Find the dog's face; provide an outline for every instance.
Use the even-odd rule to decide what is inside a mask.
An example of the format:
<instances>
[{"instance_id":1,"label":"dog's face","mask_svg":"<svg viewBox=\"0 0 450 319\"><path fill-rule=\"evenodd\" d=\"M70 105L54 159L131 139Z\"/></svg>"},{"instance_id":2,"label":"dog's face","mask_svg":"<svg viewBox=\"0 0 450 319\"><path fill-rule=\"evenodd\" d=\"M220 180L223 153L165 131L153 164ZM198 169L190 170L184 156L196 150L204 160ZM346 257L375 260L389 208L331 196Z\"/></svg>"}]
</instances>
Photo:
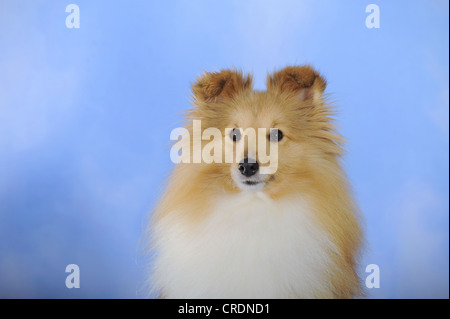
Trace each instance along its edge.
<instances>
[{"instance_id":1,"label":"dog's face","mask_svg":"<svg viewBox=\"0 0 450 319\"><path fill-rule=\"evenodd\" d=\"M326 85L325 81L315 70L308 66L302 67L288 67L268 77L267 84L267 91L253 91L251 76L244 77L241 72L227 70L216 73L205 73L193 86L195 108L189 114L190 119L201 120L202 131L208 128L218 128L222 134L221 139L214 141L221 150L221 161L203 165L202 173L209 183L222 187L230 191L263 191L272 195L281 194L299 182L307 185L312 169L318 169L322 160L340 154L339 140L330 121L330 112L322 97ZM203 152L208 141L202 141Z\"/></svg>"}]
</instances>

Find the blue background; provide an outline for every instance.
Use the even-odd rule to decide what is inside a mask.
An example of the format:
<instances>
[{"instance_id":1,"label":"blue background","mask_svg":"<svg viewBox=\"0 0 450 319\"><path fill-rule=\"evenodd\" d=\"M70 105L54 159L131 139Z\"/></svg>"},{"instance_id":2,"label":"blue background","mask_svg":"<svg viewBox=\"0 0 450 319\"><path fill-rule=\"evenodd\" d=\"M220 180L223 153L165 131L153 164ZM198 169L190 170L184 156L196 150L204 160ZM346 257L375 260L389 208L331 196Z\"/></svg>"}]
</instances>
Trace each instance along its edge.
<instances>
[{"instance_id":1,"label":"blue background","mask_svg":"<svg viewBox=\"0 0 450 319\"><path fill-rule=\"evenodd\" d=\"M376 1L380 8L380 29L367 29L365 23L367 1L230 1L223 3L208 1L76 1L80 9L80 29L68 29L65 25L67 1L35 1L1 0L0 5L0 297L123 298L145 297L146 258L142 254L141 239L151 210L173 165L169 157L169 133L180 124L181 112L189 108L190 84L204 70L212 71L233 66L255 74L255 89L264 89L266 74L287 65L310 63L323 73L329 82L328 88L340 112L337 118L348 145L344 162L366 220L367 245L362 264L378 264L381 272L381 288L368 290L369 298L449 298L449 30L448 1ZM65 267L72 263L78 264L81 271L81 289L67 289Z\"/></svg>"}]
</instances>

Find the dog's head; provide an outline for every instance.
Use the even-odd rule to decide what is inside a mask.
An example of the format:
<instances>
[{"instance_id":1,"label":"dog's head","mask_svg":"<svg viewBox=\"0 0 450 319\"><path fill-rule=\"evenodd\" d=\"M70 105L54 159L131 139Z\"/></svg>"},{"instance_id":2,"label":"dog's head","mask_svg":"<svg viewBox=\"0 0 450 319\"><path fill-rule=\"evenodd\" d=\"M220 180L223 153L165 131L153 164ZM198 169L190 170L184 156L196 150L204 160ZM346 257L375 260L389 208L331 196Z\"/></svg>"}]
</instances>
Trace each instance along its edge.
<instances>
[{"instance_id":1,"label":"dog's head","mask_svg":"<svg viewBox=\"0 0 450 319\"><path fill-rule=\"evenodd\" d=\"M342 151L339 145L341 141L331 122L330 109L324 100L323 94L327 84L320 74L309 66L296 66L285 68L267 77L267 91L253 91L252 77L235 70L224 70L220 72L204 73L192 86L195 108L188 113L188 129L194 139L201 140L201 144L192 145L191 150L194 155L200 151L202 158L202 173L210 177L211 184L220 185L231 191L246 191L261 190L274 194L281 193L295 184L308 182L312 171L320 168L324 161L334 161ZM197 128L193 120L197 120Z\"/></svg>"}]
</instances>

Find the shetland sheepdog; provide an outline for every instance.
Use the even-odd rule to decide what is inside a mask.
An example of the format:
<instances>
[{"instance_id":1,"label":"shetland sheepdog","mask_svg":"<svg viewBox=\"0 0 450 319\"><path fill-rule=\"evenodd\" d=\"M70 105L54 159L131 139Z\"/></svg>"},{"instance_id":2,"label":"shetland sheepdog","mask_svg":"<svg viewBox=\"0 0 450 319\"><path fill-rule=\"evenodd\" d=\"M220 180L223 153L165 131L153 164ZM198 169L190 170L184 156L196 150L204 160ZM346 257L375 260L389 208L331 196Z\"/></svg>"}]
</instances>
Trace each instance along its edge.
<instances>
[{"instance_id":1,"label":"shetland sheepdog","mask_svg":"<svg viewBox=\"0 0 450 319\"><path fill-rule=\"evenodd\" d=\"M152 216L149 229L154 256L150 281L155 293L162 298L353 298L361 295L362 291L357 269L362 240L361 220L346 176L340 164L343 153L343 139L333 124L333 111L324 94L327 81L311 66L291 66L267 76L266 92L253 90L252 77L234 69L217 72L206 72L192 84L193 108L186 113L184 129L189 140L182 152L188 155L175 166L165 191ZM214 160L193 160L196 150L209 156L214 150ZM222 135L205 137L206 128L215 128ZM267 161L267 153L271 146L276 150L276 154ZM250 128L255 130L257 137L244 132ZM201 129L195 129L194 121L201 121ZM232 151L232 156L226 159L227 151ZM202 140L195 145L195 138Z\"/></svg>"}]
</instances>

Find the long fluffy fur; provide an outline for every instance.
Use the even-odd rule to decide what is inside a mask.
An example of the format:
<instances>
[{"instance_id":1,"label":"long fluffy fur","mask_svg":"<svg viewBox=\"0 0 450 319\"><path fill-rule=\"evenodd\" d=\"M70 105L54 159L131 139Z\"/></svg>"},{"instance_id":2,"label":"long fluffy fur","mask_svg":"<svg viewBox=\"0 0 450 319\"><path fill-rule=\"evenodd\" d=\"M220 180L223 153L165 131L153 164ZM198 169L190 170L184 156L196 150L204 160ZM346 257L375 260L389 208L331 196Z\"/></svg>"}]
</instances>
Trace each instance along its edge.
<instances>
[{"instance_id":1,"label":"long fluffy fur","mask_svg":"<svg viewBox=\"0 0 450 319\"><path fill-rule=\"evenodd\" d=\"M194 107L186 116L186 127L193 136L192 119L202 120L202 128L215 127L224 132L224 128L277 127L285 134L279 143L278 170L262 191L243 191L236 186L230 174L237 164L205 164L178 164L173 171L166 190L153 214L149 229L155 258L151 278L154 290L162 297L174 298L351 298L361 294L361 286L356 270L362 239L358 209L352 197L346 176L338 161L343 153L343 138L337 133L332 120L332 110L323 95L327 83L320 74L309 66L293 66L267 76L267 91L253 91L252 78L234 70L206 73L193 84Z\"/></svg>"}]
</instances>

